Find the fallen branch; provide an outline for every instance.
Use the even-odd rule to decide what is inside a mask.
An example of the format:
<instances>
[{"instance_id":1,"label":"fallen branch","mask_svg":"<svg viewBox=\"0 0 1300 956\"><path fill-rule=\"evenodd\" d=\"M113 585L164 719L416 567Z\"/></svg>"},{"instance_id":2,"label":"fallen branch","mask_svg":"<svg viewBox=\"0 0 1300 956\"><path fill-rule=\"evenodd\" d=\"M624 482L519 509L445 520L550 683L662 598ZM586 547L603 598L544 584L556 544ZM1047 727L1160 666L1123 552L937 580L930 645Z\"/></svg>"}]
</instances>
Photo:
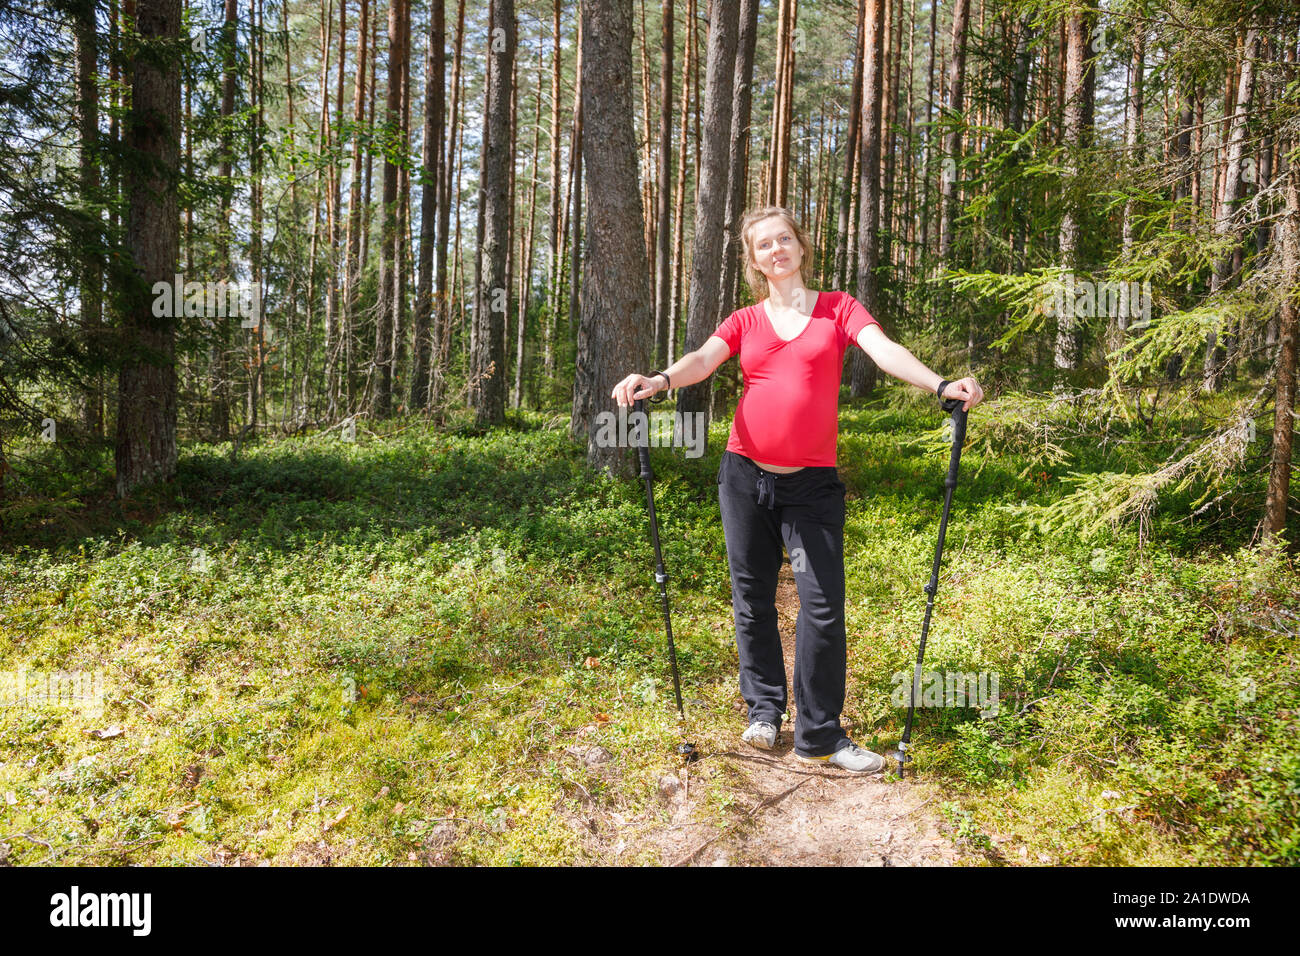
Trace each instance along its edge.
<instances>
[{"instance_id":1,"label":"fallen branch","mask_svg":"<svg viewBox=\"0 0 1300 956\"><path fill-rule=\"evenodd\" d=\"M920 809L933 801L933 800L937 798L932 796L916 806L905 811L890 818L891 822L898 820Z\"/></svg>"},{"instance_id":2,"label":"fallen branch","mask_svg":"<svg viewBox=\"0 0 1300 956\"><path fill-rule=\"evenodd\" d=\"M763 800L748 812L746 816L751 818L764 808L783 799L807 782L812 777L806 777L781 793ZM686 855L671 864L672 867L681 866L691 861L709 846L726 835L728 831L722 831Z\"/></svg>"}]
</instances>

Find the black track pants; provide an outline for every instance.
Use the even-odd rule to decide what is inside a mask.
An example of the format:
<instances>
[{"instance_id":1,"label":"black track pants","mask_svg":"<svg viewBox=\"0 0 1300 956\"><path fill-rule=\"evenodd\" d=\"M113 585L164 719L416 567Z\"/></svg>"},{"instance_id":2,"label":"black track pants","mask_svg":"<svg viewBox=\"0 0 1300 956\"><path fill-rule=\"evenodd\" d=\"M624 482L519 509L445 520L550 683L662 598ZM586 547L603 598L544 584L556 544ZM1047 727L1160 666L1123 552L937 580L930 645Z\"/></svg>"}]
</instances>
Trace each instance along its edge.
<instances>
[{"instance_id":1,"label":"black track pants","mask_svg":"<svg viewBox=\"0 0 1300 956\"><path fill-rule=\"evenodd\" d=\"M748 706L749 721L766 721L778 727L787 708L786 676L778 625L775 598L784 545L788 550L801 604L797 620L794 689L796 712L795 751L808 756L830 755L850 743L840 724L846 680L845 577L843 557L846 488L834 466L808 467L787 475L764 470L747 457L724 450L718 476L718 491L731 577L741 693Z\"/></svg>"}]
</instances>

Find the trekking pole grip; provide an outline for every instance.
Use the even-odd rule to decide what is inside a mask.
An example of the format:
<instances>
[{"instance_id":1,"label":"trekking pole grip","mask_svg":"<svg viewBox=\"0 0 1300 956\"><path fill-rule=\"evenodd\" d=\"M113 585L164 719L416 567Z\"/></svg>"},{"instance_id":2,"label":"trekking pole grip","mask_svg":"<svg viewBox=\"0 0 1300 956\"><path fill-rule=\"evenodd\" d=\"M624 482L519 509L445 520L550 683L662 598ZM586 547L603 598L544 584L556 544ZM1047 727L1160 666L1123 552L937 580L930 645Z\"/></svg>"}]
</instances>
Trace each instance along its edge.
<instances>
[{"instance_id":1,"label":"trekking pole grip","mask_svg":"<svg viewBox=\"0 0 1300 956\"><path fill-rule=\"evenodd\" d=\"M647 442L637 446L639 460L641 469L639 477L646 479L653 479L653 473L651 467L648 446L648 437L649 423L647 415L646 426ZM645 415L645 399L636 399L632 407L634 414Z\"/></svg>"},{"instance_id":2,"label":"trekking pole grip","mask_svg":"<svg viewBox=\"0 0 1300 956\"><path fill-rule=\"evenodd\" d=\"M955 398L943 400L942 409L952 415L953 428L952 433L952 449L950 461L950 477L955 482L956 472L961 450L964 444L967 428L968 411L961 407L965 399Z\"/></svg>"}]
</instances>

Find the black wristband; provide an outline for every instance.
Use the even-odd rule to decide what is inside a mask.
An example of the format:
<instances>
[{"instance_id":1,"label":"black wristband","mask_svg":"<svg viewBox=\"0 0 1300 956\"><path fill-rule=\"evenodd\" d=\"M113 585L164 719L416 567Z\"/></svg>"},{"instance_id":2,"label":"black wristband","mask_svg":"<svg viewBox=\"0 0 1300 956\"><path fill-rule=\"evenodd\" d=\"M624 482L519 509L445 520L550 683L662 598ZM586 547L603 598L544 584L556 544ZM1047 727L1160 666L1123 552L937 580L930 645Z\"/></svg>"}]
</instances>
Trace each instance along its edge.
<instances>
[{"instance_id":1,"label":"black wristband","mask_svg":"<svg viewBox=\"0 0 1300 956\"><path fill-rule=\"evenodd\" d=\"M936 395L941 402L944 401L943 393L947 385L951 384L951 380L942 380L936 390Z\"/></svg>"},{"instance_id":2,"label":"black wristband","mask_svg":"<svg viewBox=\"0 0 1300 956\"><path fill-rule=\"evenodd\" d=\"M668 384L656 394L650 398L650 403L655 404L662 403L667 400L666 390L671 387L671 381L666 372L658 371L651 376L651 378L662 375Z\"/></svg>"}]
</instances>

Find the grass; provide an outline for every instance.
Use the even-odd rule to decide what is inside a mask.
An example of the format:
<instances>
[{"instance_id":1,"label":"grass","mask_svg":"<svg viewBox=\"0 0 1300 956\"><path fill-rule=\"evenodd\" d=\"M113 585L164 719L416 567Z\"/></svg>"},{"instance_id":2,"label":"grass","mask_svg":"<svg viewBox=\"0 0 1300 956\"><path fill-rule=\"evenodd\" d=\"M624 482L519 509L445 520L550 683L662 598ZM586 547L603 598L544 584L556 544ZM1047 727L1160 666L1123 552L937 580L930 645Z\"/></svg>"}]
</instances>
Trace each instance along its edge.
<instances>
[{"instance_id":1,"label":"grass","mask_svg":"<svg viewBox=\"0 0 1300 956\"><path fill-rule=\"evenodd\" d=\"M120 505L92 491L79 495L73 518L18 502L28 520L0 544L0 673L102 673L103 713L31 700L0 706L0 855L12 863L346 863L575 864L610 861L620 819L648 829L670 817L656 791L678 738L641 481L591 477L567 432L526 411L508 428L438 432L420 421L394 421L345 443L336 434L254 445L233 465L226 447L186 445L176 482ZM927 652L927 669L998 674L998 715L984 720L973 707L918 708L915 768L947 791L942 813L956 837L983 849L994 863L1300 863L1300 760L1295 687L1297 579L1285 555L1242 548L1246 530L1229 522L1187 526L1175 500L1163 504L1144 549L1123 529L1097 539L1038 533L1016 508L1058 499L1066 472L1136 469L1162 448L1135 443L1099 449L1080 442L1068 464L1035 469L1015 456L964 458ZM846 558L850 668L846 723L859 742L884 749L899 739L904 713L891 701L892 675L912 668L947 467L933 404L843 406L839 462L849 493ZM705 457L655 450L656 504L692 737L705 751L730 749L740 727L728 575L714 481L729 422L714 423ZM734 823L731 780L703 764L697 782L713 826ZM653 841L632 842L618 862L655 862Z\"/></svg>"}]
</instances>

